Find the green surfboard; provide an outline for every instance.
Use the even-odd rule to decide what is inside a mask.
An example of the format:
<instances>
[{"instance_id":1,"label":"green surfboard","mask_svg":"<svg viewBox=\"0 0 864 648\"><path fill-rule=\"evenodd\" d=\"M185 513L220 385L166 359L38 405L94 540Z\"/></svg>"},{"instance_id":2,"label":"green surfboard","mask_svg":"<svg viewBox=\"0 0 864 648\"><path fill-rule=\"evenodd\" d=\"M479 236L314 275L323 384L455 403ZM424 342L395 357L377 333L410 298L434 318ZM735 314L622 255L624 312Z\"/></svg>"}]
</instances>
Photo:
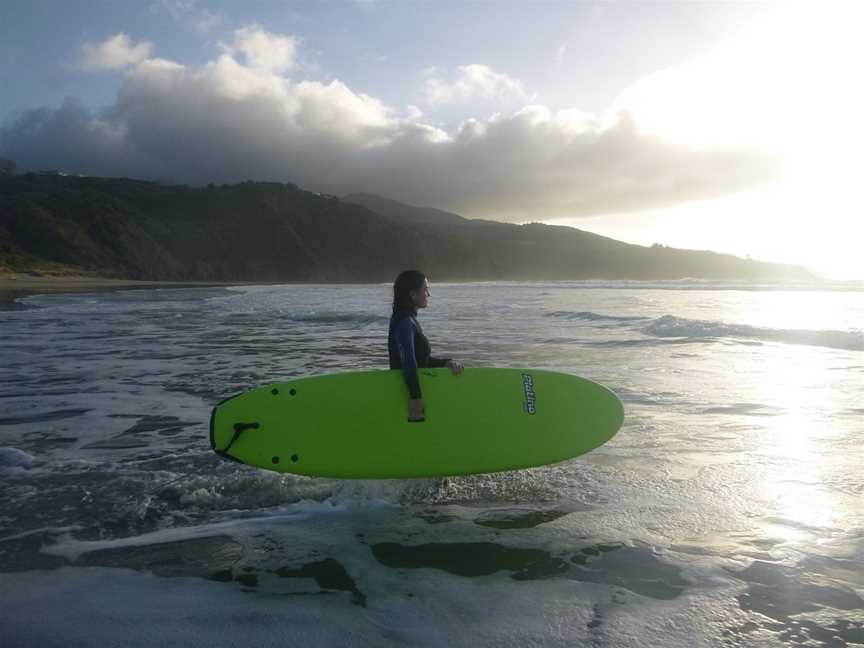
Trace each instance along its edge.
<instances>
[{"instance_id":1,"label":"green surfboard","mask_svg":"<svg viewBox=\"0 0 864 648\"><path fill-rule=\"evenodd\" d=\"M337 478L413 478L487 473L538 466L562 461L585 453L608 441L623 424L623 406L614 393L605 387L580 377L543 370L487 368L471 368L456 376L448 369L419 369L426 413L424 422L408 422L408 392L400 370L354 372L311 377L265 386L227 399L213 409L210 424L211 448L224 457L264 469L303 475Z\"/></svg>"}]
</instances>

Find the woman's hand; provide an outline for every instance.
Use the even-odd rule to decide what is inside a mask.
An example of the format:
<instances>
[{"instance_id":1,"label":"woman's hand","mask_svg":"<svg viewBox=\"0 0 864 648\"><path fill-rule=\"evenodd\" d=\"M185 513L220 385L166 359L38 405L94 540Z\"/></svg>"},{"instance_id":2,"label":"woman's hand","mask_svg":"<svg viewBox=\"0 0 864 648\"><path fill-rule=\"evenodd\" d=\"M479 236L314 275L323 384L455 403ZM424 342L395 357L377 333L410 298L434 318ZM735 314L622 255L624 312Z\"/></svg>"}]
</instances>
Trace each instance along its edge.
<instances>
[{"instance_id":1,"label":"woman's hand","mask_svg":"<svg viewBox=\"0 0 864 648\"><path fill-rule=\"evenodd\" d=\"M420 422L425 421L425 405L423 399L409 399L409 407L408 422Z\"/></svg>"},{"instance_id":2,"label":"woman's hand","mask_svg":"<svg viewBox=\"0 0 864 648\"><path fill-rule=\"evenodd\" d=\"M460 362L452 359L447 361L445 364L446 367L450 368L454 375L460 375L464 369L464 365Z\"/></svg>"}]
</instances>

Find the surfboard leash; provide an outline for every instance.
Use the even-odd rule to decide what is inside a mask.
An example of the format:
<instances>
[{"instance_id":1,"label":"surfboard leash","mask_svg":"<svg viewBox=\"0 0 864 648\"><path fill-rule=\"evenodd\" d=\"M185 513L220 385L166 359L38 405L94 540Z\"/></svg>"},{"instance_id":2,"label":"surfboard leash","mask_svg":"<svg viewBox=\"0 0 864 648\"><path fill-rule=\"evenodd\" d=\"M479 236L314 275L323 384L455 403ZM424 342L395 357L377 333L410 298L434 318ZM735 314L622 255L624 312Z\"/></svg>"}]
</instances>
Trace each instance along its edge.
<instances>
[{"instance_id":1,"label":"surfboard leash","mask_svg":"<svg viewBox=\"0 0 864 648\"><path fill-rule=\"evenodd\" d=\"M227 446L217 452L226 453L240 437L243 433L249 429L254 429L256 430L260 428L260 422L246 423L239 422L234 424L234 433L230 441Z\"/></svg>"}]
</instances>

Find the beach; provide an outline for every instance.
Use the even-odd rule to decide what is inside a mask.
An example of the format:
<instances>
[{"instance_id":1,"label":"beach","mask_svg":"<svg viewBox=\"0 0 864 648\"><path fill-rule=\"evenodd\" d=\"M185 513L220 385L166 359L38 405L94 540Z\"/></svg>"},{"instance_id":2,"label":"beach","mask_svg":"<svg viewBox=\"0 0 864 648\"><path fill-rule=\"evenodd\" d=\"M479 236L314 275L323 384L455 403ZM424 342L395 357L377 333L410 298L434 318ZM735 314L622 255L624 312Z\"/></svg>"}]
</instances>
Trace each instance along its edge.
<instances>
[{"instance_id":1,"label":"beach","mask_svg":"<svg viewBox=\"0 0 864 648\"><path fill-rule=\"evenodd\" d=\"M14 303L18 299L32 295L43 294L92 292L107 292L119 290L223 286L242 285L244 282L182 282L148 281L98 276L64 275L42 275L23 273L0 273L0 307Z\"/></svg>"},{"instance_id":2,"label":"beach","mask_svg":"<svg viewBox=\"0 0 864 648\"><path fill-rule=\"evenodd\" d=\"M299 285L150 289L138 282L66 282L65 286L100 292L33 295L0 312L0 510L0 575L6 585L0 616L0 644L16 648L49 645L174 645L507 646L684 647L816 645L837 648L864 643L864 534L860 396L864 369L864 291L832 286L809 290L699 282L548 282L436 283L422 323L436 353L474 367L532 367L583 376L611 388L625 404L625 425L607 444L572 460L531 469L442 479L338 480L277 473L223 460L210 449L208 420L215 404L249 389L321 374L386 369L389 285ZM45 281L28 286L44 294L65 284Z\"/></svg>"}]
</instances>

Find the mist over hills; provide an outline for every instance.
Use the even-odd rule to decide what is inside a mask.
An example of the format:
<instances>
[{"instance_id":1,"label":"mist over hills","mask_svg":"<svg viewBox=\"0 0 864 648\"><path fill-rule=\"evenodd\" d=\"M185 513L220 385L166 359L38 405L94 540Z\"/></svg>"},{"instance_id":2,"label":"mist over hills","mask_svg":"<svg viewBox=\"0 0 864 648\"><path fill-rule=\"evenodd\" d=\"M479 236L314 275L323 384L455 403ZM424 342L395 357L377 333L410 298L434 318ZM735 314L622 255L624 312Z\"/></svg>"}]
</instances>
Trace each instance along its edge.
<instances>
[{"instance_id":1,"label":"mist over hills","mask_svg":"<svg viewBox=\"0 0 864 648\"><path fill-rule=\"evenodd\" d=\"M351 194L343 199L302 190L293 184L254 182L196 188L127 179L65 176L58 174L0 175L0 269L17 272L42 271L47 267L124 278L166 281L387 282L405 268L420 268L436 280L559 279L673 279L677 278L734 279L767 281L813 279L804 268L756 261L718 253L633 245L573 228L537 224L517 225L471 219L432 208L414 207L369 194Z\"/></svg>"}]
</instances>

